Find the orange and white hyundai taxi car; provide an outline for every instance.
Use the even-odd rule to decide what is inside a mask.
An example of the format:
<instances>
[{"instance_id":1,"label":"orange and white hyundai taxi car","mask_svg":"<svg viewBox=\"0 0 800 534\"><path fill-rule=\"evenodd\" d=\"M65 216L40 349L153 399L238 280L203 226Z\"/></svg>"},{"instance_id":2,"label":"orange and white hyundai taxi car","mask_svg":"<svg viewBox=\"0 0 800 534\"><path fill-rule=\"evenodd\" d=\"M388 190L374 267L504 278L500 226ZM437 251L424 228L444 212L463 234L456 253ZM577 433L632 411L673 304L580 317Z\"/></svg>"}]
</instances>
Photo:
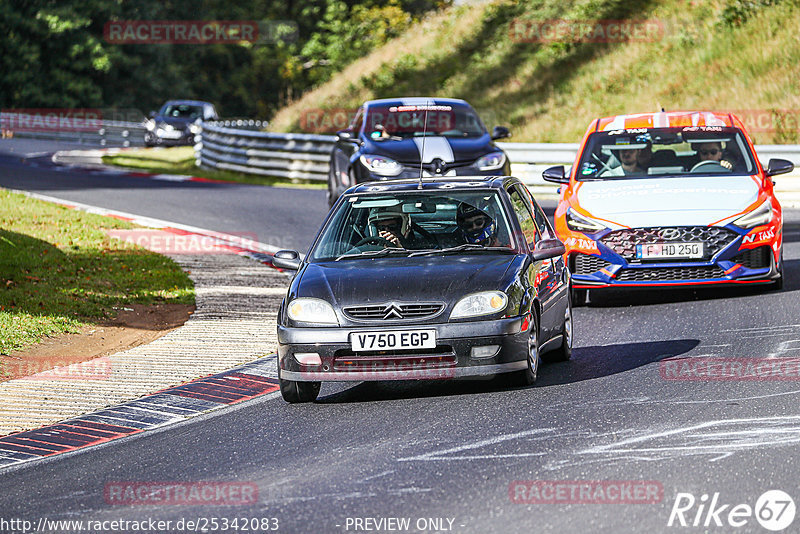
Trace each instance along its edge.
<instances>
[{"instance_id":1,"label":"orange and white hyundai taxi car","mask_svg":"<svg viewBox=\"0 0 800 534\"><path fill-rule=\"evenodd\" d=\"M740 120L730 113L689 111L632 114L596 119L589 125L571 170L567 173L563 166L550 167L543 174L545 180L562 184L555 220L555 231L566 246L568 265L572 275L574 304L585 303L588 290L607 288L655 287L715 284L769 284L779 289L783 282L782 237L782 209L773 191L772 176L793 171L793 162L772 158L765 169L758 159L751 140Z\"/></svg>"}]
</instances>

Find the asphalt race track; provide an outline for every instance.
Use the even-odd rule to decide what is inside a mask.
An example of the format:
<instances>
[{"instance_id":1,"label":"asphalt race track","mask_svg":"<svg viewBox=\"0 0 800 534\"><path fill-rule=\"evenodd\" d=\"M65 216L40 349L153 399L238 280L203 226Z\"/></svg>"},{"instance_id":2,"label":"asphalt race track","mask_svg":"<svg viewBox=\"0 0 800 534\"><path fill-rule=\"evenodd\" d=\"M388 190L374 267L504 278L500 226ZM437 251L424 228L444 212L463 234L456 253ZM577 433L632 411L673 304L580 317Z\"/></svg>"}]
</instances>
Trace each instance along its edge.
<instances>
[{"instance_id":1,"label":"asphalt race track","mask_svg":"<svg viewBox=\"0 0 800 534\"><path fill-rule=\"evenodd\" d=\"M171 520L276 518L279 532L319 532L392 531L388 518L408 518L408 531L497 532L766 532L754 515L741 517L742 527L729 526L729 512L740 503L753 508L766 490L782 490L797 498L800 469L796 463L800 442L800 376L784 380L675 380L663 359L675 357L790 358L800 355L800 211L785 211L784 242L786 286L778 292L753 287L608 294L575 311L575 349L570 362L542 366L536 387L509 389L499 379L450 382L324 384L319 403L289 406L276 396L262 397L182 423L94 447L0 471L0 516L30 520ZM195 183L173 183L53 168L44 157L19 157L53 147L18 141L13 153L0 143L0 185L225 232L253 232L262 242L305 251L326 212L325 191ZM238 481L258 486L256 503L236 506L117 505L104 498L104 487L115 482L154 482ZM644 481L660 490L654 503L618 503L530 504L524 481L573 481ZM697 503L682 514L689 526L697 518L701 526L680 527L677 518L667 527L678 494L691 494ZM706 513L716 493L716 507L729 506L712 518Z\"/></svg>"}]
</instances>

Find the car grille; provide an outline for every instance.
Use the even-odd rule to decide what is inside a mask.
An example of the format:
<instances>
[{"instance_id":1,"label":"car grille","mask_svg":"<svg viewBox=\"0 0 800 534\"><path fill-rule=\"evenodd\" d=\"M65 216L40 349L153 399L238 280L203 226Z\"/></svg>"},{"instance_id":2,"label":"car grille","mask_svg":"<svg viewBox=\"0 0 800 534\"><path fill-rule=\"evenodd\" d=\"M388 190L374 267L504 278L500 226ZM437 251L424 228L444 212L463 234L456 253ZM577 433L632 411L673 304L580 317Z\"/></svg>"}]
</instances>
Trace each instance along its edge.
<instances>
[{"instance_id":1,"label":"car grille","mask_svg":"<svg viewBox=\"0 0 800 534\"><path fill-rule=\"evenodd\" d=\"M440 313L445 306L441 303L422 303L404 304L386 303L378 305L355 306L345 307L343 312L351 319L363 321L392 321L401 320L422 319L432 317Z\"/></svg>"},{"instance_id":2,"label":"car grille","mask_svg":"<svg viewBox=\"0 0 800 534\"><path fill-rule=\"evenodd\" d=\"M626 282L641 281L645 282L654 281L684 281L724 277L724 271L718 267L714 266L703 266L701 267L668 267L628 269L623 269L616 275L616 280Z\"/></svg>"},{"instance_id":3,"label":"car grille","mask_svg":"<svg viewBox=\"0 0 800 534\"><path fill-rule=\"evenodd\" d=\"M333 370L351 372L376 372L396 370L420 370L453 367L457 364L457 359L452 347L448 345L439 345L432 349L417 349L355 352L345 349L336 351L334 357Z\"/></svg>"},{"instance_id":4,"label":"car grille","mask_svg":"<svg viewBox=\"0 0 800 534\"><path fill-rule=\"evenodd\" d=\"M641 262L636 256L636 245L648 243L683 242L704 242L704 255L702 259L708 260L739 236L733 231L719 226L689 226L685 227L658 227L625 229L613 231L599 240L629 262ZM648 259L647 262L660 261L675 261L670 259L660 260Z\"/></svg>"},{"instance_id":5,"label":"car grille","mask_svg":"<svg viewBox=\"0 0 800 534\"><path fill-rule=\"evenodd\" d=\"M610 263L595 255L575 254L570 259L570 271L574 274L591 274L596 272L605 267L609 266Z\"/></svg>"},{"instance_id":6,"label":"car grille","mask_svg":"<svg viewBox=\"0 0 800 534\"><path fill-rule=\"evenodd\" d=\"M771 255L771 250L769 246L763 246L741 252L734 257L731 261L751 269L765 268L771 265L770 257Z\"/></svg>"}]
</instances>

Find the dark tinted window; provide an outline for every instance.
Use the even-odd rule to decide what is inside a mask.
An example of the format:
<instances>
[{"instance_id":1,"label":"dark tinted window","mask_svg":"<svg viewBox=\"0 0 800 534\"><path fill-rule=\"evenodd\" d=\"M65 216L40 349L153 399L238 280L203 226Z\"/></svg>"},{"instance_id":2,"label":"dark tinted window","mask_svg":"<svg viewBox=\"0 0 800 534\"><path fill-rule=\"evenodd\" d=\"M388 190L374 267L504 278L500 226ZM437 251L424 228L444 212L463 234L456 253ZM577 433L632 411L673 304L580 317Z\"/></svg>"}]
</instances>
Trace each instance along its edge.
<instances>
[{"instance_id":1,"label":"dark tinted window","mask_svg":"<svg viewBox=\"0 0 800 534\"><path fill-rule=\"evenodd\" d=\"M309 254L309 262L329 261L345 254L349 255L380 250L389 246L386 242L376 238L387 223L396 224L402 235L402 248L410 250L437 250L467 244L468 240L458 222L459 207L470 215L469 219L476 219L478 215L484 216L481 226L486 227L493 225L491 238L487 240L493 247L506 247L510 251L515 250L509 218L496 190L474 190L414 191L352 196L342 203L324 228L318 241Z\"/></svg>"},{"instance_id":2,"label":"dark tinted window","mask_svg":"<svg viewBox=\"0 0 800 534\"><path fill-rule=\"evenodd\" d=\"M433 104L429 105L373 105L369 107L366 116L366 134L376 138L391 136L396 137L413 137L425 135L452 137L477 137L486 134L485 128L475 112L469 106Z\"/></svg>"},{"instance_id":3,"label":"dark tinted window","mask_svg":"<svg viewBox=\"0 0 800 534\"><path fill-rule=\"evenodd\" d=\"M202 118L203 114L203 110L202 106L198 106L183 104L169 104L164 107L161 112L161 115L165 117L176 118L182 118L191 119Z\"/></svg>"}]
</instances>

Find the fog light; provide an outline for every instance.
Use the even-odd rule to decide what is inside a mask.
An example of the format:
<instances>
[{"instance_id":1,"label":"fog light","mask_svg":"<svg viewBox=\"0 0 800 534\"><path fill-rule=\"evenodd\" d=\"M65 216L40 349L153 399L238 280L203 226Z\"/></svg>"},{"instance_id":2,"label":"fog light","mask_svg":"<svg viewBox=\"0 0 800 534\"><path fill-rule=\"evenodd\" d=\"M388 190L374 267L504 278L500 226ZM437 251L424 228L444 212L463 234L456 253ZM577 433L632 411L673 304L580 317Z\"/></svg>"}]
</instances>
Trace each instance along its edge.
<instances>
[{"instance_id":1,"label":"fog light","mask_svg":"<svg viewBox=\"0 0 800 534\"><path fill-rule=\"evenodd\" d=\"M297 361L302 365L311 366L318 366L322 364L321 358L318 353L295 353L294 356Z\"/></svg>"},{"instance_id":2,"label":"fog light","mask_svg":"<svg viewBox=\"0 0 800 534\"><path fill-rule=\"evenodd\" d=\"M479 346L471 348L471 358L476 359L490 358L495 356L499 352L500 346L498 345L490 345L486 346Z\"/></svg>"}]
</instances>

